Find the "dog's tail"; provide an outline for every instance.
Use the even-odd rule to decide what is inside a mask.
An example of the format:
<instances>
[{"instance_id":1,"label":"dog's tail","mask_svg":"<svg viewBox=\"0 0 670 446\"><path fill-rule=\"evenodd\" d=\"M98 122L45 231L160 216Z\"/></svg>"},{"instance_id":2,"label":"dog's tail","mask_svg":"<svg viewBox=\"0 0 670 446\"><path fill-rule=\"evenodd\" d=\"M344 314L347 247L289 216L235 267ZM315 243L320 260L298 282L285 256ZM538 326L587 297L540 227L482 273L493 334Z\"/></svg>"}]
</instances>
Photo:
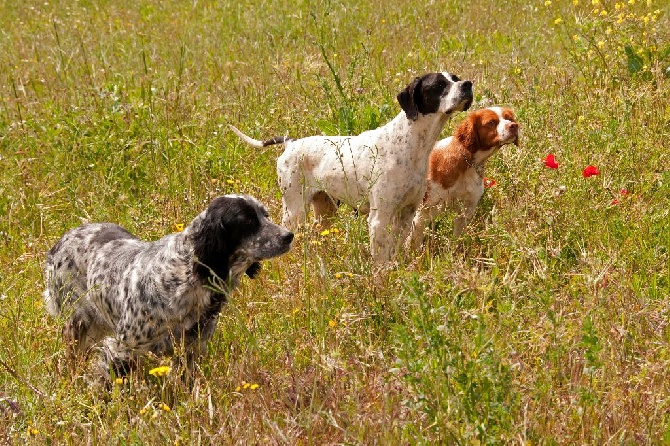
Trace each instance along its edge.
<instances>
[{"instance_id":1,"label":"dog's tail","mask_svg":"<svg viewBox=\"0 0 670 446\"><path fill-rule=\"evenodd\" d=\"M292 141L292 138L280 136L277 136L264 141L254 139L245 134L235 127L229 123L229 126L233 132L245 142L249 145L255 148L262 148L271 145L278 144L282 144L288 141Z\"/></svg>"},{"instance_id":2,"label":"dog's tail","mask_svg":"<svg viewBox=\"0 0 670 446\"><path fill-rule=\"evenodd\" d=\"M45 272L46 280L46 287L42 294L46 309L48 313L55 317L59 315L61 311L62 301L61 297L54 283L55 277L54 265L53 265L48 258Z\"/></svg>"}]
</instances>

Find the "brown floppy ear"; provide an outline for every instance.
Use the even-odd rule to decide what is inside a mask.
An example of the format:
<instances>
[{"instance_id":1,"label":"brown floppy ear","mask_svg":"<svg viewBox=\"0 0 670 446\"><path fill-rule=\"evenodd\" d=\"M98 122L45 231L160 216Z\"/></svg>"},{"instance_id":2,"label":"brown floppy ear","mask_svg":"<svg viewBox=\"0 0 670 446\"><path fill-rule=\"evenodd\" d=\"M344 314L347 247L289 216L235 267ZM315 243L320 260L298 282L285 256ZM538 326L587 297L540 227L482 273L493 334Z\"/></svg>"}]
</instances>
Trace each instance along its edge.
<instances>
[{"instance_id":1,"label":"brown floppy ear","mask_svg":"<svg viewBox=\"0 0 670 446\"><path fill-rule=\"evenodd\" d=\"M396 96L401 107L405 112L408 119L415 121L418 117L418 111L416 98L415 98L420 89L421 78L418 77Z\"/></svg>"},{"instance_id":2,"label":"brown floppy ear","mask_svg":"<svg viewBox=\"0 0 670 446\"><path fill-rule=\"evenodd\" d=\"M479 139L476 128L476 117L474 114L470 114L465 120L460 123L455 132L455 137L458 142L470 152L474 153L479 143Z\"/></svg>"}]
</instances>

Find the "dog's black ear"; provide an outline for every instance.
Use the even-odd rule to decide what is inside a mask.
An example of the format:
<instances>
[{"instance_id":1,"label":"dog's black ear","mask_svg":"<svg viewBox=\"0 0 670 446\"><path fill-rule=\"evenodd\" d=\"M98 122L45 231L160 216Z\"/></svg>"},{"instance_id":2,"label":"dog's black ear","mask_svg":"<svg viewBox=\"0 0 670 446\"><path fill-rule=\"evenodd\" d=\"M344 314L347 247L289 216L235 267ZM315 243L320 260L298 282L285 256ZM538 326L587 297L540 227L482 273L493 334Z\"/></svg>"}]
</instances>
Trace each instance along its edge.
<instances>
[{"instance_id":1,"label":"dog's black ear","mask_svg":"<svg viewBox=\"0 0 670 446\"><path fill-rule=\"evenodd\" d=\"M231 257L243 239L258 231L259 223L255 208L248 204L243 197L231 196L217 197L210 205L202 221L200 229L193 235L194 249L194 254L203 266L196 265L196 271L202 278L208 278L211 270L223 280L228 280Z\"/></svg>"},{"instance_id":2,"label":"dog's black ear","mask_svg":"<svg viewBox=\"0 0 670 446\"><path fill-rule=\"evenodd\" d=\"M418 77L396 96L401 107L405 112L408 119L415 121L418 117L419 110L417 100L418 98L420 102L420 85L423 79Z\"/></svg>"},{"instance_id":3,"label":"dog's black ear","mask_svg":"<svg viewBox=\"0 0 670 446\"><path fill-rule=\"evenodd\" d=\"M223 199L219 198L210 204L198 230L193 234L194 254L198 262L194 267L195 271L203 280L207 280L214 273L225 282L228 278L229 258L231 249L224 225L225 214L230 210L228 204Z\"/></svg>"},{"instance_id":4,"label":"dog's black ear","mask_svg":"<svg viewBox=\"0 0 670 446\"><path fill-rule=\"evenodd\" d=\"M250 265L248 269L246 270L246 274L252 279L256 277L256 275L260 272L261 268L261 266L260 262L254 262L254 263Z\"/></svg>"}]
</instances>

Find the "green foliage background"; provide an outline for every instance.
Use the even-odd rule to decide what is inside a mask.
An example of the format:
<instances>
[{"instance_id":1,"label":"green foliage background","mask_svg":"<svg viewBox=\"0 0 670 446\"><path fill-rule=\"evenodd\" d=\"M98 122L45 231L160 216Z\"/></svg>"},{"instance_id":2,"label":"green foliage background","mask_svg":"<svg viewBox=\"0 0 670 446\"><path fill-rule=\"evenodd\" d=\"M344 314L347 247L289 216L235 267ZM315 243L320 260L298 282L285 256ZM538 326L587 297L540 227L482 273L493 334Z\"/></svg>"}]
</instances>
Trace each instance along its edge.
<instances>
[{"instance_id":1,"label":"green foliage background","mask_svg":"<svg viewBox=\"0 0 670 446\"><path fill-rule=\"evenodd\" d=\"M670 40L667 3L659 1L434 2L264 1L27 1L0 1L0 442L22 444L116 443L121 444L323 443L386 444L445 443L640 444L670 442L669 216ZM416 76L440 69L474 80L477 106L512 105L522 125L521 147L505 147L487 166L487 175L498 183L486 193L466 234L454 240L448 215L438 221L426 251L382 269L370 264L365 220L342 208L333 233L312 226L301 233L291 254L267 263L259 280L246 280L230 301L192 387L173 376L155 377L143 372L105 392L85 385L79 371L66 369L60 321L47 318L41 299L44 254L63 232L84 220L117 222L143 238L157 238L190 221L216 195L232 192L252 193L266 204L278 222L281 204L274 168L279 149L253 150L241 144L227 128L228 122L255 136L357 133L390 120L399 110L394 96ZM554 152L560 168L548 170L541 160ZM582 168L597 165L601 175L584 179ZM464 115L447 124L445 137Z\"/></svg>"}]
</instances>

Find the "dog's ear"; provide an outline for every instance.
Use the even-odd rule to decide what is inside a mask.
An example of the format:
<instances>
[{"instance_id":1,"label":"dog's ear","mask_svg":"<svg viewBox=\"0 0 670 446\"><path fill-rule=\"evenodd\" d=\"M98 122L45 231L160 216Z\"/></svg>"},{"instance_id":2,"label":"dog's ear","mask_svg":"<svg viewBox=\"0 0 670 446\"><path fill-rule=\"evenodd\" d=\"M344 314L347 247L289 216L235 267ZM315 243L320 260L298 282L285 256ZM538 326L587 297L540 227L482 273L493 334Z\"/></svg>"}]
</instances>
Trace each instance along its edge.
<instances>
[{"instance_id":1,"label":"dog's ear","mask_svg":"<svg viewBox=\"0 0 670 446\"><path fill-rule=\"evenodd\" d=\"M479 143L479 139L477 129L477 116L474 114L470 114L458 126L455 133L455 137L458 142L471 153L475 152Z\"/></svg>"},{"instance_id":2,"label":"dog's ear","mask_svg":"<svg viewBox=\"0 0 670 446\"><path fill-rule=\"evenodd\" d=\"M212 271L219 276L220 280L228 280L228 262L231 248L229 246L228 238L224 224L225 215L228 210L228 204L222 198L218 198L210 204L200 225L193 235L194 255L198 260L194 267L196 273L204 280L211 276Z\"/></svg>"},{"instance_id":3,"label":"dog's ear","mask_svg":"<svg viewBox=\"0 0 670 446\"><path fill-rule=\"evenodd\" d=\"M418 118L419 108L418 109L421 99L420 85L423 79L418 77L396 96L401 107L405 112L408 119L414 121Z\"/></svg>"},{"instance_id":4,"label":"dog's ear","mask_svg":"<svg viewBox=\"0 0 670 446\"><path fill-rule=\"evenodd\" d=\"M255 278L258 273L259 273L261 269L261 265L260 262L253 262L246 271L246 273L251 279Z\"/></svg>"}]
</instances>

